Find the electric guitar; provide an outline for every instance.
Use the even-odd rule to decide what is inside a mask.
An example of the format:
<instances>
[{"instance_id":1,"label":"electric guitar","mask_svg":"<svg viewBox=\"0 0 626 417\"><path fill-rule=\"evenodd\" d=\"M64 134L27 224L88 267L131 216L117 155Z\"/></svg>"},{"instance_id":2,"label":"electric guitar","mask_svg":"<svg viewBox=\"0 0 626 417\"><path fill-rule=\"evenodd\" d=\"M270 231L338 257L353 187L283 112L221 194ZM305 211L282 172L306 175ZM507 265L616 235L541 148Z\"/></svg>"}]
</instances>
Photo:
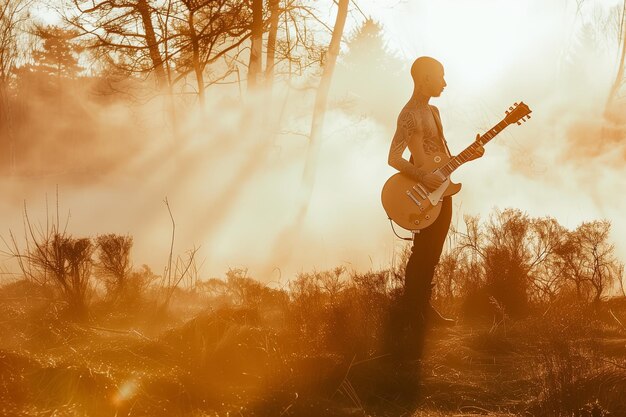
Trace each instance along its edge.
<instances>
[{"instance_id":1,"label":"electric guitar","mask_svg":"<svg viewBox=\"0 0 626 417\"><path fill-rule=\"evenodd\" d=\"M440 176L443 181L440 187L431 191L424 185L401 173L397 173L388 179L382 189L382 204L389 218L404 229L415 231L428 227L435 221L441 210L441 202L443 197L453 195L459 192L461 188L461 184L451 182L450 176L456 169L469 160L475 148L486 144L510 124L516 123L520 125L529 118L531 111L527 105L522 102L511 106L502 120L456 156L450 157L444 153L439 153L428 155L426 160L420 168Z\"/></svg>"}]
</instances>

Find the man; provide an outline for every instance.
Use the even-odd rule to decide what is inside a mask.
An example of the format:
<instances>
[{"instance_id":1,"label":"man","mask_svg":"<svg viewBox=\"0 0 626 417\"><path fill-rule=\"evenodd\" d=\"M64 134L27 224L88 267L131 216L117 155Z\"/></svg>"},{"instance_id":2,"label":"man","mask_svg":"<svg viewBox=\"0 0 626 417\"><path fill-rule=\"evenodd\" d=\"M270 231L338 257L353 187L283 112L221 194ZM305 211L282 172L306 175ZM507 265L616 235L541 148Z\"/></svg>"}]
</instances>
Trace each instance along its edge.
<instances>
[{"instance_id":1,"label":"man","mask_svg":"<svg viewBox=\"0 0 626 417\"><path fill-rule=\"evenodd\" d=\"M442 184L444 179L433 173L420 168L429 154L442 152L450 156L443 132L438 108L429 104L431 98L440 96L446 84L443 65L431 57L420 57L412 64L411 73L414 84L413 94L400 113L397 124L397 128L391 144L388 161L389 165L432 190L436 189ZM400 340L406 338L409 344L403 348L410 349L412 356L421 357L426 323L453 324L452 320L442 318L430 304L434 271L439 260L450 224L452 213L451 196L443 198L441 212L433 224L414 234L412 252L406 266L404 294L400 303L401 325L402 331L409 331ZM407 161L402 154L408 146L412 158ZM472 159L482 156L484 150L481 146Z\"/></svg>"}]
</instances>

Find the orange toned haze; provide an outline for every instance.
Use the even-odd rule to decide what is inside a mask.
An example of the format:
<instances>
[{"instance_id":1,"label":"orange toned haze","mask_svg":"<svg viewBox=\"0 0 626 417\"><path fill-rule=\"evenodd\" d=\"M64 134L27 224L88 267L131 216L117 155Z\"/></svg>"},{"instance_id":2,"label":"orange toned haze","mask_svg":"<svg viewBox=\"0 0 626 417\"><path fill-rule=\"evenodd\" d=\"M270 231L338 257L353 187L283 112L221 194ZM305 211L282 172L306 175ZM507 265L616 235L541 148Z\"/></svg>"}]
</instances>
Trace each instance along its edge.
<instances>
[{"instance_id":1,"label":"orange toned haze","mask_svg":"<svg viewBox=\"0 0 626 417\"><path fill-rule=\"evenodd\" d=\"M229 267L246 267L258 280L284 282L298 272L345 266L359 270L384 268L402 246L393 234L380 203L381 186L394 170L387 165L387 152L395 126L345 105L337 76L325 124L315 186L309 206L298 234L287 245L281 240L297 218L298 200L312 110L312 93L277 88L272 114L264 114L250 101L248 110L237 105L238 93L228 89L209 88L205 109L192 108L181 116L180 136L175 140L162 116L164 104L155 99L134 109L118 104L95 104L88 94L83 98L92 118L75 122L100 126L101 138L95 152L112 156L102 163L102 175L82 179L75 166L56 170L57 174L39 175L36 169L1 181L3 230L21 232L24 199L32 220L45 223L46 194L51 213L58 185L61 218L71 211L68 231L77 236L117 233L134 235L134 264L147 264L159 274L166 264L170 246L171 222L163 200L167 196L176 224L174 255L199 246L200 277L222 276ZM523 101L533 109L532 120L521 126L511 126L487 146L485 157L460 169L453 178L465 185L454 201L456 222L461 223L463 214L488 215L492 208L518 207L533 216L552 216L571 229L584 220L605 218L611 221L618 255L626 260L626 221L622 215L626 200L621 194L624 175L624 115L608 121L603 118L606 98L617 69L617 1L585 1L579 11L567 2L530 1L514 3L491 0L466 3L449 1L359 2L363 12L381 19L388 45L408 65L417 55L433 55L445 65L448 86L441 98L431 101L441 109L446 136L453 152L460 152L475 136L498 122L512 102ZM399 110L411 94L408 70L402 80L369 79L369 83L393 83L407 86L405 92L383 106ZM62 121L46 119L42 142L52 143L62 136ZM71 147L73 165L90 158L78 147ZM287 97L281 127L272 123ZM353 31L363 17L353 12L349 22ZM316 85L318 78L305 76L297 82ZM51 164L49 155L40 155L37 164ZM368 67L361 74L367 81Z\"/></svg>"}]
</instances>

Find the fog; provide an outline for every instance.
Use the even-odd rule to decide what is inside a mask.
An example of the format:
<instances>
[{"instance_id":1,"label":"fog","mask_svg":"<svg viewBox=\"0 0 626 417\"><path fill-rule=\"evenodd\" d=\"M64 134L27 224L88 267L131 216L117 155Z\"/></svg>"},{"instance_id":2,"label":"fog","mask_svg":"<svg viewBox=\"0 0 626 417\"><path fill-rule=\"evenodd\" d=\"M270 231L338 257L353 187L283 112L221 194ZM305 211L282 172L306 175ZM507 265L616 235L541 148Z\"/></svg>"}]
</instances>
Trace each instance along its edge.
<instances>
[{"instance_id":1,"label":"fog","mask_svg":"<svg viewBox=\"0 0 626 417\"><path fill-rule=\"evenodd\" d=\"M26 100L39 116L29 127L41 145L17 164L22 168L1 180L0 214L4 220L0 232L5 237L10 229L21 235L24 200L31 221L45 223L46 215L55 213L57 188L60 217L70 214L68 232L76 236L94 236L105 233L131 234L134 238L134 265L147 264L159 274L167 263L173 226L164 199L168 199L176 225L174 256L196 247L201 278L220 276L229 268L248 268L252 277L282 284L299 272L345 266L361 271L389 266L403 245L392 232L379 200L382 185L394 171L387 164L388 147L395 128L393 120L346 104L341 75L337 73L323 134L315 185L304 219L297 217L314 91L276 88L272 103L259 104L253 96L240 97L236 87L209 88L206 106L179 105L176 131L165 113L168 103L161 97L131 104L94 98L87 89L71 92L84 105L81 114L63 114L37 91ZM613 222L613 235L619 257L626 259L626 221L620 216L626 200L620 193L624 175L624 115L617 113L608 122L604 114L606 98L616 70L617 50L612 14L617 2L587 2L579 12L561 2L533 1L514 6L494 1L482 1L484 7L421 1L398 3L382 11L374 2L362 4L364 10L380 17L388 46L408 66L417 55L432 55L444 63L448 85L442 97L431 100L441 110L446 137L453 153L459 152L476 137L498 123L512 102L525 101L533 111L531 120L521 126L511 126L490 143L483 158L459 169L453 178L465 185L454 201L454 222L461 224L463 214L487 216L493 208L516 207L534 216L552 216L571 229L582 221L603 218ZM408 71L387 80L369 75L365 65L359 74L367 81L362 98L379 83L393 85L394 95L381 97L387 112L398 113L412 92ZM67 125L84 126L83 134L64 134ZM304 85L316 85L317 77L309 74L296 81Z\"/></svg>"}]
</instances>

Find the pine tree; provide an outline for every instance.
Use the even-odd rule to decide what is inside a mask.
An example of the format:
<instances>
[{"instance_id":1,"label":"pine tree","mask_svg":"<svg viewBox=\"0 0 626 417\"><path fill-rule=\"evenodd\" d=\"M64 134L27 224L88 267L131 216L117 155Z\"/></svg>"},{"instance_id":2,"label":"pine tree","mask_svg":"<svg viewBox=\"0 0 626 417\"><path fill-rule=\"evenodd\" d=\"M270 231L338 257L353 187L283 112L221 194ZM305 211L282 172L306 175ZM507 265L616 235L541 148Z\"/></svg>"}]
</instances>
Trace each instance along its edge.
<instances>
[{"instance_id":1,"label":"pine tree","mask_svg":"<svg viewBox=\"0 0 626 417\"><path fill-rule=\"evenodd\" d=\"M370 18L365 21L362 26L357 29L347 41L348 50L339 64L335 93L346 98L355 111L375 118L386 124L394 124L397 113L403 104L403 100L409 97L411 92L410 77L403 62L389 50L383 37L383 29L382 25Z\"/></svg>"},{"instance_id":2,"label":"pine tree","mask_svg":"<svg viewBox=\"0 0 626 417\"><path fill-rule=\"evenodd\" d=\"M51 76L71 78L75 78L82 69L79 65L77 55L81 52L82 48L72 41L77 36L76 32L68 30L55 26L37 27L35 33L43 42L42 49L34 52L33 55L36 65L32 68Z\"/></svg>"},{"instance_id":3,"label":"pine tree","mask_svg":"<svg viewBox=\"0 0 626 417\"><path fill-rule=\"evenodd\" d=\"M368 18L355 32L347 42L348 50L344 57L344 61L348 67L357 67L366 66L378 70L386 70L388 66L393 65L394 57L390 53L385 43L382 35L383 31L382 25L370 18Z\"/></svg>"}]
</instances>

